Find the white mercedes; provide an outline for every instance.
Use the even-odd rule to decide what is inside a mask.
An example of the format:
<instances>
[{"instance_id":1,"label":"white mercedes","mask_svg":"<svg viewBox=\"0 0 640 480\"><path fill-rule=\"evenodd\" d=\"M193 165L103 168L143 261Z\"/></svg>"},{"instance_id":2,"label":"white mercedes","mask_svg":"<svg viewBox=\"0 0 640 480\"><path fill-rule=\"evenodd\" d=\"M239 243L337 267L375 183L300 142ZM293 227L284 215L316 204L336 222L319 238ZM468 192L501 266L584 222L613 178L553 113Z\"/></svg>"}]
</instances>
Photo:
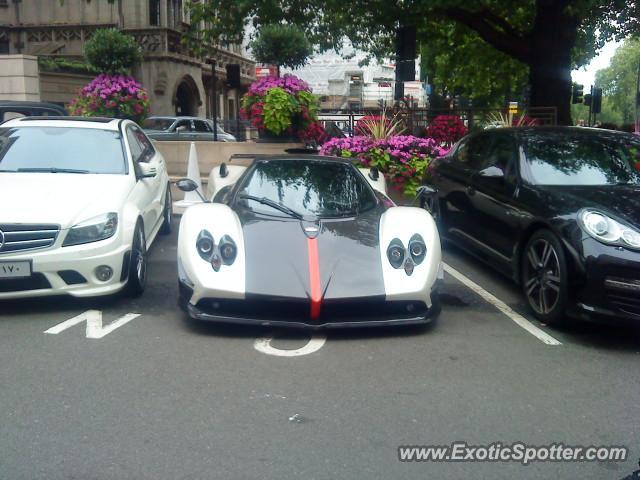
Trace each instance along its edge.
<instances>
[{"instance_id":1,"label":"white mercedes","mask_svg":"<svg viewBox=\"0 0 640 480\"><path fill-rule=\"evenodd\" d=\"M0 299L68 294L77 297L88 297L112 294L124 289L131 295L141 295L146 284L147 250L159 232L169 233L171 229L172 200L169 179L164 159L139 127L129 120L62 117L52 119L25 117L0 124Z\"/></svg>"}]
</instances>

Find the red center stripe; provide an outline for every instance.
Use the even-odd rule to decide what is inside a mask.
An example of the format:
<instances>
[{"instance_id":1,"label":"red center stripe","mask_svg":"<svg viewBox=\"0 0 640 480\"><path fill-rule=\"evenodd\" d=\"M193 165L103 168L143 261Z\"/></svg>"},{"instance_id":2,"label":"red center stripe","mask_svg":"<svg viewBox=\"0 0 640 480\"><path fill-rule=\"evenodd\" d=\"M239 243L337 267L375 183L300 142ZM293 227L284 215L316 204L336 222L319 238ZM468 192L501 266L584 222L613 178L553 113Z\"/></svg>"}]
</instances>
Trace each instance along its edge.
<instances>
[{"instance_id":1,"label":"red center stripe","mask_svg":"<svg viewBox=\"0 0 640 480\"><path fill-rule=\"evenodd\" d=\"M308 238L308 245L309 269L310 283L311 305L311 319L316 320L319 318L321 309L322 298L321 279L320 274L319 259L318 242L317 238L312 239Z\"/></svg>"}]
</instances>

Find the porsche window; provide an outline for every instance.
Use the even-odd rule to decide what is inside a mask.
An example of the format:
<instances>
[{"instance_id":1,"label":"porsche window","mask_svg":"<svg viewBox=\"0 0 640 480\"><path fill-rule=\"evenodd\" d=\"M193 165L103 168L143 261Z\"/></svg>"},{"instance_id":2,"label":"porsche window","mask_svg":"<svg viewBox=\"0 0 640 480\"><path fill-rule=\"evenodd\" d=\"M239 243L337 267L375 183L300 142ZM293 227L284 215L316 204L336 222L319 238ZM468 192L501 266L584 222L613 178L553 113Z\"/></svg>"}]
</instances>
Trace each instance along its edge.
<instances>
[{"instance_id":1,"label":"porsche window","mask_svg":"<svg viewBox=\"0 0 640 480\"><path fill-rule=\"evenodd\" d=\"M115 131L85 128L53 127L20 127L18 128L0 128L0 171L17 172L58 172L108 174L126 174L126 166L120 132Z\"/></svg>"},{"instance_id":2,"label":"porsche window","mask_svg":"<svg viewBox=\"0 0 640 480\"><path fill-rule=\"evenodd\" d=\"M528 165L534 183L538 185L613 185L638 184L640 178L637 166L639 161L640 142L625 136L576 132L545 132L544 135L529 134L527 138L526 146Z\"/></svg>"},{"instance_id":3,"label":"porsche window","mask_svg":"<svg viewBox=\"0 0 640 480\"><path fill-rule=\"evenodd\" d=\"M352 165L338 162L298 160L271 160L257 163L251 174L246 179L236 198L245 195L262 198L278 203L304 216L321 217L341 217L352 216L376 206L377 201L371 188L366 181ZM270 206L249 200L239 200L252 210L263 214L283 216L283 214Z\"/></svg>"}]
</instances>

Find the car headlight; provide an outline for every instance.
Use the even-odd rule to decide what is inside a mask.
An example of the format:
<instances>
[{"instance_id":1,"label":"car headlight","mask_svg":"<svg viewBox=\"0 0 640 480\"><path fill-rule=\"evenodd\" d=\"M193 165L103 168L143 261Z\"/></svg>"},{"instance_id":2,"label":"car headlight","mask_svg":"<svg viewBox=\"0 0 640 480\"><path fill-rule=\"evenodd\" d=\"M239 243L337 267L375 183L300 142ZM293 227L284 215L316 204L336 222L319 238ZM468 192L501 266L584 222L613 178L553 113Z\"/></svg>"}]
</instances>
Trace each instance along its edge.
<instances>
[{"instance_id":1,"label":"car headlight","mask_svg":"<svg viewBox=\"0 0 640 480\"><path fill-rule=\"evenodd\" d=\"M586 209L579 213L579 218L581 226L589 235L603 243L614 245L622 246L634 249L640 249L640 232L615 220L605 214L598 211Z\"/></svg>"},{"instance_id":2,"label":"car headlight","mask_svg":"<svg viewBox=\"0 0 640 480\"><path fill-rule=\"evenodd\" d=\"M117 213L112 212L101 215L92 218L75 225L70 229L63 243L63 246L68 246L84 244L98 241L110 238L116 233L118 224L118 217Z\"/></svg>"}]
</instances>

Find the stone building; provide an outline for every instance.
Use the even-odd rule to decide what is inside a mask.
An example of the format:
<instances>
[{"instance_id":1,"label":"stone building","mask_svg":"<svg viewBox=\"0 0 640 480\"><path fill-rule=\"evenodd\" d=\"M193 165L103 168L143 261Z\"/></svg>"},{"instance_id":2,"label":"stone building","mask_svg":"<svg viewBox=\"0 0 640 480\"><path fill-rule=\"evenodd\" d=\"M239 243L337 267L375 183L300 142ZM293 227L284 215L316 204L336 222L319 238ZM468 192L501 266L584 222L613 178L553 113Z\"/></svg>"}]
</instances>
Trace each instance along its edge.
<instances>
[{"instance_id":1,"label":"stone building","mask_svg":"<svg viewBox=\"0 0 640 480\"><path fill-rule=\"evenodd\" d=\"M114 27L136 38L144 53L144 61L133 73L149 92L154 115L190 115L210 117L211 105L212 75L211 66L188 51L181 41L181 33L188 24L189 19L182 0L69 0L0 0L0 56L21 54L40 57L81 59L84 45L97 29ZM226 119L234 119L238 111L238 99L255 77L255 65L240 45L224 45L215 52L218 99L218 117ZM67 103L87 80L87 76L68 73L45 72L41 71L39 100L60 103ZM226 64L240 64L242 88L230 90L226 84Z\"/></svg>"}]
</instances>

